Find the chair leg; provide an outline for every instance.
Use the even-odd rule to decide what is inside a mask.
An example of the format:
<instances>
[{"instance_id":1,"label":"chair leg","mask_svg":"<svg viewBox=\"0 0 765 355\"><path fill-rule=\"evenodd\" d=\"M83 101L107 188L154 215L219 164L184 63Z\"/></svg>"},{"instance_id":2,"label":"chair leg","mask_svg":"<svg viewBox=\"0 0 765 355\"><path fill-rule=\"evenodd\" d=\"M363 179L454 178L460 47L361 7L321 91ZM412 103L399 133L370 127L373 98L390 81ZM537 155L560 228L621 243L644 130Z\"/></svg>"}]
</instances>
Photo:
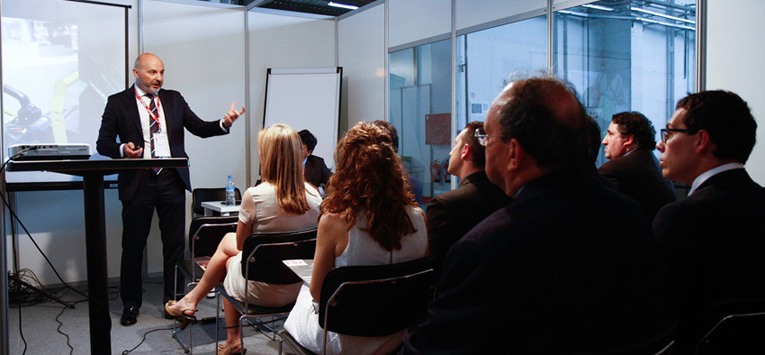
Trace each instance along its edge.
<instances>
[{"instance_id":1,"label":"chair leg","mask_svg":"<svg viewBox=\"0 0 765 355\"><path fill-rule=\"evenodd\" d=\"M189 353L192 351L191 348L192 341L191 334L191 329L189 329L189 346L185 345L178 335L181 331L179 324L178 320L173 320L172 336L176 341L185 353ZM179 268L177 264L174 269L174 282L173 286L174 294L173 296L175 300L178 298L177 289ZM164 307L163 310L164 313Z\"/></svg>"},{"instance_id":2,"label":"chair leg","mask_svg":"<svg viewBox=\"0 0 765 355\"><path fill-rule=\"evenodd\" d=\"M186 284L185 290L184 290L186 294L188 294L192 288L192 284L194 287L198 284L192 274L192 281ZM193 352L193 329L189 327L188 330L189 341L188 343L192 354ZM176 298L177 300L177 296L176 294ZM191 325L193 326L193 322Z\"/></svg>"},{"instance_id":3,"label":"chair leg","mask_svg":"<svg viewBox=\"0 0 765 355\"><path fill-rule=\"evenodd\" d=\"M243 350L245 348L244 344L243 325L243 320L246 316L245 315L241 315L239 319L238 325L239 329L239 336L240 344Z\"/></svg>"},{"instance_id":4,"label":"chair leg","mask_svg":"<svg viewBox=\"0 0 765 355\"><path fill-rule=\"evenodd\" d=\"M216 353L217 355L217 350L219 343L219 333L221 329L225 330L225 319L224 322L224 326L222 329L219 324L220 320L220 311L222 307L221 306L221 292L219 291L217 292L216 293L216 324L215 337L216 349Z\"/></svg>"},{"instance_id":5,"label":"chair leg","mask_svg":"<svg viewBox=\"0 0 765 355\"><path fill-rule=\"evenodd\" d=\"M273 341L277 341L277 331L275 327L269 325L269 323L274 323L286 319L286 317L275 316L271 316L271 321L262 321L261 318L248 318L251 326L255 326L259 331L268 337ZM271 333L269 334L265 333Z\"/></svg>"}]
</instances>

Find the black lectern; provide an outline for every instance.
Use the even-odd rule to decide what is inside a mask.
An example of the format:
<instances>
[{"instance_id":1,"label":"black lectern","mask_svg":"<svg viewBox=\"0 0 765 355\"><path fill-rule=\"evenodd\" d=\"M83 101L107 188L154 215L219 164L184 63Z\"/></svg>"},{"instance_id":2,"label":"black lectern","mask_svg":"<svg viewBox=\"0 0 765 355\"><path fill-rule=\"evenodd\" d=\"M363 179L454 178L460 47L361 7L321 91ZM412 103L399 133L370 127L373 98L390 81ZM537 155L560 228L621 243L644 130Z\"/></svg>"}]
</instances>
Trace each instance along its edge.
<instances>
[{"instance_id":1,"label":"black lectern","mask_svg":"<svg viewBox=\"0 0 765 355\"><path fill-rule=\"evenodd\" d=\"M80 176L83 178L84 209L86 238L87 274L89 294L89 318L91 349L91 354L111 354L111 340L110 335L111 325L108 295L108 279L104 206L104 175L110 175L126 169L173 168L188 168L188 162L186 158L169 158L167 159L122 159L100 160L46 160L10 161L7 166L7 171L48 171Z\"/></svg>"}]
</instances>

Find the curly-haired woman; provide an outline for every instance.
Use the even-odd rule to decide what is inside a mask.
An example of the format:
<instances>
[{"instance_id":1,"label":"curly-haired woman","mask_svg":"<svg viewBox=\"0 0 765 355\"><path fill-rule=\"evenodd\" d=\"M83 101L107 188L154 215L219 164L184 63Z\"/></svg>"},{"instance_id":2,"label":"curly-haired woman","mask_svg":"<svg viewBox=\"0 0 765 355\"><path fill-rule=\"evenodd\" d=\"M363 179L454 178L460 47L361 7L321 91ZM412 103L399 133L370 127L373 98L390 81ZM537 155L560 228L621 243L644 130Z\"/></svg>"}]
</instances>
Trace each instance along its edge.
<instances>
[{"instance_id":1,"label":"curly-haired woman","mask_svg":"<svg viewBox=\"0 0 765 355\"><path fill-rule=\"evenodd\" d=\"M296 305L285 322L284 327L303 346L319 354L323 346L323 331L320 327L314 304L319 298L324 278L328 271L336 267L354 265L378 265L398 263L425 257L428 251L428 244L423 212L414 201L403 165L395 150L389 132L377 125L368 123L357 123L338 144L336 150L336 173L330 178L328 194L321 205L321 214L318 225L317 242L310 286L303 284ZM391 335L380 337L362 337L329 333L327 351L334 354L344 353L357 354L390 353L402 343L406 329Z\"/></svg>"}]
</instances>

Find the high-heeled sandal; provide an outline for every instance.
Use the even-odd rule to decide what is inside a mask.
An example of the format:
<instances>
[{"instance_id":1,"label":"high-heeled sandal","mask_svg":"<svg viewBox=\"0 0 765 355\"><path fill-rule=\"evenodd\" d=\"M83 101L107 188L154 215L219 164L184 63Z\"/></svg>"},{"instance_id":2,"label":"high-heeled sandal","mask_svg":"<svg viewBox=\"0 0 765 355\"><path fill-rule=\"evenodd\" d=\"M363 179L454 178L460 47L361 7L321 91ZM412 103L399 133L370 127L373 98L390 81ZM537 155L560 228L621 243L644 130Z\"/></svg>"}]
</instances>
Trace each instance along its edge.
<instances>
[{"instance_id":1,"label":"high-heeled sandal","mask_svg":"<svg viewBox=\"0 0 765 355\"><path fill-rule=\"evenodd\" d=\"M229 347L224 344L218 344L217 347L217 354L220 355L243 355L246 353L246 349L242 347L241 343L234 346Z\"/></svg>"},{"instance_id":2,"label":"high-heeled sandal","mask_svg":"<svg viewBox=\"0 0 765 355\"><path fill-rule=\"evenodd\" d=\"M171 300L166 303L165 308L165 312L176 319L180 324L180 329L183 330L190 324L196 322L197 320L195 316L196 310L192 310L190 309L178 311L173 308L172 307L178 302L174 300Z\"/></svg>"}]
</instances>

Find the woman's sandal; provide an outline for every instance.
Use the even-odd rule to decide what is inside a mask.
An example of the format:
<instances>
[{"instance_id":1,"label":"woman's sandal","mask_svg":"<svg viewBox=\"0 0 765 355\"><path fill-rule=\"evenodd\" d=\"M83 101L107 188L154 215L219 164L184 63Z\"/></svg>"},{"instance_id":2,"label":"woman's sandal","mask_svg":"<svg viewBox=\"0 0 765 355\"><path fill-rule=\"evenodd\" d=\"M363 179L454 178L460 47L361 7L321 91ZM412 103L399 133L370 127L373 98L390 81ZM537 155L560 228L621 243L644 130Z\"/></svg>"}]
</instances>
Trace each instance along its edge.
<instances>
[{"instance_id":1,"label":"woman's sandal","mask_svg":"<svg viewBox=\"0 0 765 355\"><path fill-rule=\"evenodd\" d=\"M192 309L178 311L172 307L178 302L174 300L171 300L166 303L165 308L165 312L176 319L180 324L180 329L183 330L190 324L196 322L196 318L195 316L196 310L190 310Z\"/></svg>"},{"instance_id":2,"label":"woman's sandal","mask_svg":"<svg viewBox=\"0 0 765 355\"><path fill-rule=\"evenodd\" d=\"M246 353L246 349L242 348L241 344L234 345L236 346L227 347L226 344L218 344L217 347L217 354L228 355L243 355Z\"/></svg>"}]
</instances>

